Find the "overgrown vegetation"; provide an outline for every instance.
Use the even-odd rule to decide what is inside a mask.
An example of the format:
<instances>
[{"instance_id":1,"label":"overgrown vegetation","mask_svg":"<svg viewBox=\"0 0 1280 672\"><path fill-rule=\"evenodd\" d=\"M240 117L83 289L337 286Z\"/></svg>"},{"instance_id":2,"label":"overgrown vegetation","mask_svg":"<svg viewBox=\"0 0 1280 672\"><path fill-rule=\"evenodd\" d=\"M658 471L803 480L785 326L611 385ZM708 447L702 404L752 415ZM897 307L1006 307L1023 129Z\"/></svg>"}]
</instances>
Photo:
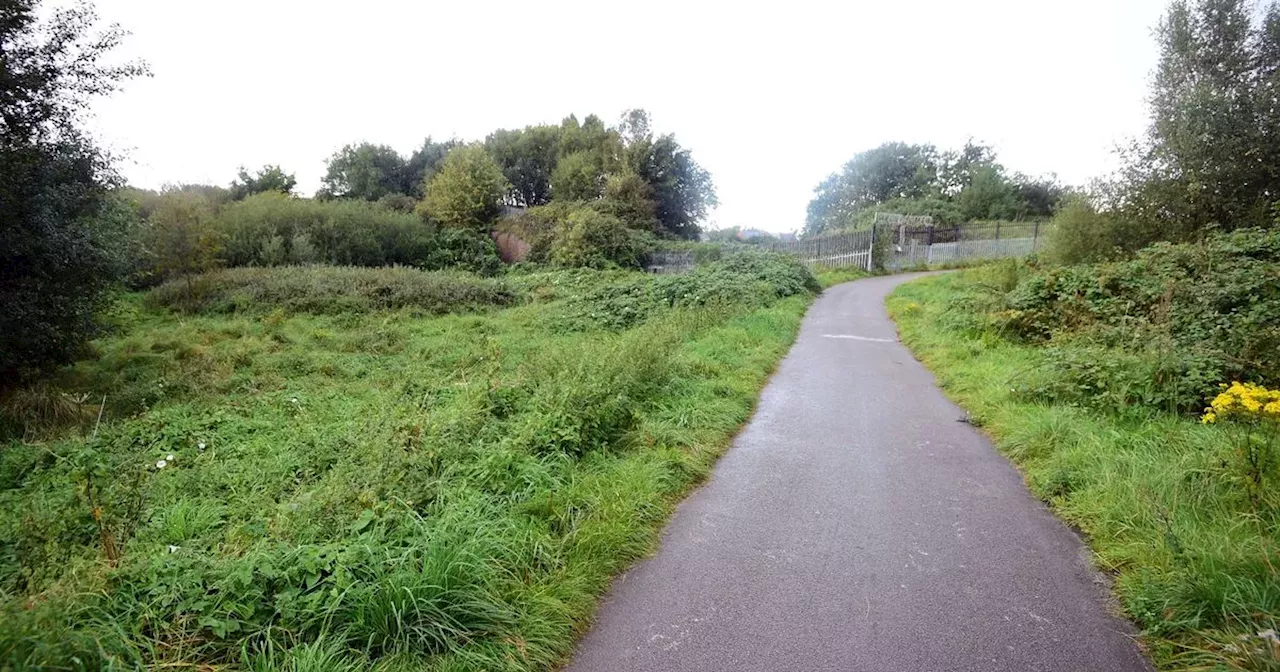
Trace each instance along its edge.
<instances>
[{"instance_id":1,"label":"overgrown vegetation","mask_svg":"<svg viewBox=\"0 0 1280 672\"><path fill-rule=\"evenodd\" d=\"M35 376L82 353L84 342L98 332L97 314L110 299L107 289L128 272L134 231L126 210L110 191L119 184L108 157L80 129L85 106L93 96L114 91L121 82L147 72L142 64L106 65L106 56L126 34L115 25L95 33L96 16L87 5L55 10L38 23L35 0L10 0L0 11L0 177L0 380L15 380Z\"/></svg>"},{"instance_id":2,"label":"overgrown vegetation","mask_svg":"<svg viewBox=\"0 0 1280 672\"><path fill-rule=\"evenodd\" d=\"M401 267L371 269L353 267L301 266L278 268L239 268L216 271L198 276L172 280L149 291L145 298L148 306L173 308L180 311L214 313L286 311L332 314L341 313L359 313L407 308L426 314L461 312L511 304L516 298L503 282L458 272L427 272Z\"/></svg>"},{"instance_id":3,"label":"overgrown vegetation","mask_svg":"<svg viewBox=\"0 0 1280 672\"><path fill-rule=\"evenodd\" d=\"M28 440L8 442L0 457L0 666L10 669L173 667L219 665L258 670L362 669L531 670L550 668L567 654L611 576L648 550L671 505L702 475L752 408L757 391L792 339L816 283L803 268L782 257L757 252L710 263L687 277L667 278L616 270L534 270L509 276L509 290L493 280L404 269L264 268L220 270L192 281L208 294L185 316L151 305L186 303L181 279L118 307L119 334L94 342L98 353L28 392L21 407L6 399L7 427ZM471 314L428 317L415 307L422 291L442 310L515 300L518 305ZM644 315L633 315L618 297L633 291L644 297ZM40 406L45 398L72 408Z\"/></svg>"},{"instance_id":4,"label":"overgrown vegetation","mask_svg":"<svg viewBox=\"0 0 1280 672\"><path fill-rule=\"evenodd\" d=\"M1162 55L1152 82L1150 126L1145 136L1125 149L1121 171L1098 185L1085 199L1062 213L1050 248L1053 258L1068 263L1126 256L1157 241L1196 242L1212 231L1275 227L1280 187L1280 110L1280 5L1239 0L1179 0L1172 2L1156 33Z\"/></svg>"},{"instance_id":5,"label":"overgrown vegetation","mask_svg":"<svg viewBox=\"0 0 1280 672\"><path fill-rule=\"evenodd\" d=\"M1207 388L1217 388L1212 373L1186 365L1202 355L1175 340L1206 329L1227 338L1203 344L1213 365L1244 363L1239 347L1273 337L1274 324L1250 322L1250 311L1266 300L1229 308L1230 298L1248 295L1230 286L1240 278L1213 274L1188 277L1173 261L1192 249L1171 247L1149 251L1129 266L1076 268L1023 275L1016 265L1004 264L903 284L888 301L906 343L935 372L941 385L1020 467L1032 489L1087 536L1100 566L1115 575L1115 588L1126 612L1140 625L1148 650L1158 665L1172 669L1274 670L1280 667L1280 644L1274 634L1280 625L1280 464L1256 459L1269 435L1256 430L1241 437L1239 426L1202 424L1196 413L1166 411L1181 404L1205 406ZM1048 347L1010 327L1009 306L1043 296L1039 319L1049 320ZM1240 237L1226 235L1216 243L1220 253ZM1104 347L1097 342L1115 330L1120 342ZM1130 341L1145 336L1155 341L1144 347ZM1275 383L1274 372L1253 371ZM1269 272L1271 292L1277 277Z\"/></svg>"},{"instance_id":6,"label":"overgrown vegetation","mask_svg":"<svg viewBox=\"0 0 1280 672\"><path fill-rule=\"evenodd\" d=\"M1185 413L1200 410L1222 381L1280 382L1280 232L1244 230L1226 234L1214 234L1197 244L1156 244L1121 262L1043 268L1021 280L1007 298L1000 326L1005 332L1032 342L1043 342L1046 360L1054 365L1039 375L1033 375L1021 385L1025 393L1049 401L1083 404L1102 409L1158 409Z\"/></svg>"}]
</instances>

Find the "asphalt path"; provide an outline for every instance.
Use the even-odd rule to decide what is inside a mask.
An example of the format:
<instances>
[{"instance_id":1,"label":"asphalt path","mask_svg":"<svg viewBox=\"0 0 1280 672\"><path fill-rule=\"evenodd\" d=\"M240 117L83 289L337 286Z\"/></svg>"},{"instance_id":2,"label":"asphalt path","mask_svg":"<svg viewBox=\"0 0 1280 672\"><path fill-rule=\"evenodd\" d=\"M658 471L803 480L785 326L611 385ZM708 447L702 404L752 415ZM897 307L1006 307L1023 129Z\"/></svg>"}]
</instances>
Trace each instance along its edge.
<instances>
[{"instance_id":1,"label":"asphalt path","mask_svg":"<svg viewBox=\"0 0 1280 672\"><path fill-rule=\"evenodd\" d=\"M682 504L666 528L659 551L616 580L568 669L574 672L930 671L934 670L1106 672L1148 669L1127 623L1112 614L1105 583L1093 569L1081 540L1028 492L1019 474L938 390L930 373L899 343L883 298L908 275L864 279L827 290L810 309L797 341L763 392L755 415L717 465L709 481Z\"/></svg>"}]
</instances>

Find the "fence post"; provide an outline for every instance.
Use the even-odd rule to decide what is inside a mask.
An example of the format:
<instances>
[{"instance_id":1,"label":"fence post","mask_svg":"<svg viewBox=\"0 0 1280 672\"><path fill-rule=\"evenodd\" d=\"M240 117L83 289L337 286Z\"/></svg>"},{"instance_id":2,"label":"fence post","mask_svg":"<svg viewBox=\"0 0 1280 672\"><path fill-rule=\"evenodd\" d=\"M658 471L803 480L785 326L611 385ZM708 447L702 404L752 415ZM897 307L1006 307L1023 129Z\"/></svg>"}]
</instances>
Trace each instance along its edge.
<instances>
[{"instance_id":1,"label":"fence post","mask_svg":"<svg viewBox=\"0 0 1280 672\"><path fill-rule=\"evenodd\" d=\"M1000 223L1001 222L997 221L995 229L995 240L999 242L1000 236Z\"/></svg>"},{"instance_id":2,"label":"fence post","mask_svg":"<svg viewBox=\"0 0 1280 672\"><path fill-rule=\"evenodd\" d=\"M1040 222L1036 221L1034 224L1033 233L1033 242L1032 249L1033 253L1036 250L1038 241L1038 233Z\"/></svg>"}]
</instances>

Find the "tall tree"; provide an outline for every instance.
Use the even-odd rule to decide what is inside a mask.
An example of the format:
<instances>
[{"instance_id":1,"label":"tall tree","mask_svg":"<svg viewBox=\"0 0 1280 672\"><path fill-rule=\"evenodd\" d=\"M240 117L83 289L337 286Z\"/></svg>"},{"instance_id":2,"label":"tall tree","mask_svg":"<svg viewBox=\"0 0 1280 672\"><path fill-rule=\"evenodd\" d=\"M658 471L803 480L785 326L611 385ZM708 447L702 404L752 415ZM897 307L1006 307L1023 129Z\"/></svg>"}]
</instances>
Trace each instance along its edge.
<instances>
[{"instance_id":1,"label":"tall tree","mask_svg":"<svg viewBox=\"0 0 1280 672\"><path fill-rule=\"evenodd\" d=\"M1171 239L1194 237L1206 229L1266 225L1273 222L1272 206L1280 197L1280 106L1277 97L1277 72L1280 68L1280 15L1270 2L1259 23L1254 23L1251 0L1175 0L1156 31L1162 54L1152 83L1151 107L1152 119L1146 139L1128 153L1121 199L1126 216L1151 224L1145 228Z\"/></svg>"},{"instance_id":2,"label":"tall tree","mask_svg":"<svg viewBox=\"0 0 1280 672\"><path fill-rule=\"evenodd\" d=\"M931 145L914 145L898 142L891 142L858 154L842 167L841 172L830 176L819 184L809 205L804 232L811 235L823 231L851 226L857 211L893 199L920 198L928 196L937 189L939 157L936 148Z\"/></svg>"},{"instance_id":3,"label":"tall tree","mask_svg":"<svg viewBox=\"0 0 1280 672\"><path fill-rule=\"evenodd\" d=\"M79 129L93 98L115 91L126 79L146 74L145 64L108 65L103 61L127 34L115 24L96 32L97 17L88 3L52 11L43 23L37 20L37 0L6 0L0 4L0 380L12 382L20 376L69 360L95 331L97 314L108 297L107 289L131 267L123 253L132 233L131 222L109 191L120 183L112 168L111 157L99 150Z\"/></svg>"},{"instance_id":4,"label":"tall tree","mask_svg":"<svg viewBox=\"0 0 1280 672\"><path fill-rule=\"evenodd\" d=\"M421 206L423 214L445 227L486 233L501 211L501 203L510 186L499 168L481 144L458 147L449 153L442 166L426 186L426 196Z\"/></svg>"},{"instance_id":5,"label":"tall tree","mask_svg":"<svg viewBox=\"0 0 1280 672\"><path fill-rule=\"evenodd\" d=\"M406 172L406 160L389 146L361 143L343 147L329 159L326 174L322 181L321 195L339 198L351 198L375 201L389 194L405 193L404 176Z\"/></svg>"},{"instance_id":6,"label":"tall tree","mask_svg":"<svg viewBox=\"0 0 1280 672\"><path fill-rule=\"evenodd\" d=\"M700 232L699 223L718 202L711 175L694 160L690 151L680 146L673 135L667 134L654 139L651 134L648 116L643 110L629 110L624 116L619 134L624 143L624 153L629 170L637 175L648 185L661 233L685 239L696 239Z\"/></svg>"},{"instance_id":7,"label":"tall tree","mask_svg":"<svg viewBox=\"0 0 1280 672\"><path fill-rule=\"evenodd\" d=\"M278 165L268 165L257 171L256 175L250 175L244 167L239 168L237 180L233 181L230 187L231 196L233 200L241 200L253 194L271 191L287 194L291 193L296 184L295 176L284 172Z\"/></svg>"},{"instance_id":8,"label":"tall tree","mask_svg":"<svg viewBox=\"0 0 1280 672\"><path fill-rule=\"evenodd\" d=\"M397 193L418 198L422 198L424 186L438 170L451 150L462 145L461 141L454 139L436 143L429 135L420 147L414 151L405 164L398 181Z\"/></svg>"},{"instance_id":9,"label":"tall tree","mask_svg":"<svg viewBox=\"0 0 1280 672\"><path fill-rule=\"evenodd\" d=\"M501 129L486 137L485 146L503 172L511 187L505 200L511 205L530 207L545 204L551 200L551 186L552 174L556 167L560 138L560 130L557 126L541 125L515 130Z\"/></svg>"}]
</instances>

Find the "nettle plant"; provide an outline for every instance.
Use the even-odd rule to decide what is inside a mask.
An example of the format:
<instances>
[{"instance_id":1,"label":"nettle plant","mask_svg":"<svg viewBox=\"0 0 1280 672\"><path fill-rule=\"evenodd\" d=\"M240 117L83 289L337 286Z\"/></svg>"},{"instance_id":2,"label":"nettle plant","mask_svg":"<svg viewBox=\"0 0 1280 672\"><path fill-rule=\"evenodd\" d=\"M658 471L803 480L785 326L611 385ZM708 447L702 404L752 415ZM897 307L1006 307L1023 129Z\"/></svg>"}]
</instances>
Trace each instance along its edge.
<instances>
[{"instance_id":1,"label":"nettle plant","mask_svg":"<svg viewBox=\"0 0 1280 672\"><path fill-rule=\"evenodd\" d=\"M1251 383L1234 382L1230 385L1222 385L1222 392L1214 398L1200 419L1204 424L1225 424L1231 428L1229 435L1235 457L1241 467L1251 502L1258 505L1264 482L1272 470L1275 454L1276 439L1280 432L1280 389L1273 390Z\"/></svg>"}]
</instances>

